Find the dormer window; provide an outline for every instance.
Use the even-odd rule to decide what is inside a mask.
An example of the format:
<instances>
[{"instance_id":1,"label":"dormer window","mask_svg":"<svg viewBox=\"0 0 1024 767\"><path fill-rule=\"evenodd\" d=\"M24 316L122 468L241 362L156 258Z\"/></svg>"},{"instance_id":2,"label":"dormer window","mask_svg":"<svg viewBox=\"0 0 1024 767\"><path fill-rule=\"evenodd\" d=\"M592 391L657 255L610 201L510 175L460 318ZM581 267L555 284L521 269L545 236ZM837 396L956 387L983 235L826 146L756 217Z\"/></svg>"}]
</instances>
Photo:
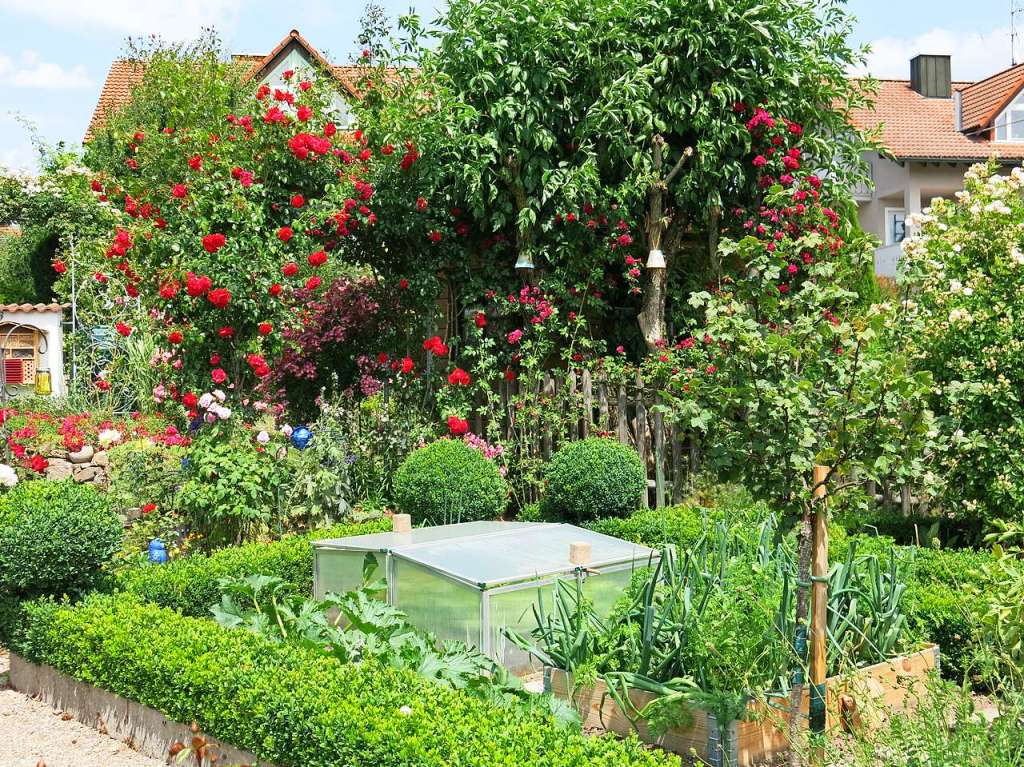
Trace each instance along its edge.
<instances>
[{"instance_id":1,"label":"dormer window","mask_svg":"<svg viewBox=\"0 0 1024 767\"><path fill-rule=\"evenodd\" d=\"M1002 142L1024 142L1024 91L1020 91L1013 100L996 118L994 122L994 131L995 141Z\"/></svg>"}]
</instances>

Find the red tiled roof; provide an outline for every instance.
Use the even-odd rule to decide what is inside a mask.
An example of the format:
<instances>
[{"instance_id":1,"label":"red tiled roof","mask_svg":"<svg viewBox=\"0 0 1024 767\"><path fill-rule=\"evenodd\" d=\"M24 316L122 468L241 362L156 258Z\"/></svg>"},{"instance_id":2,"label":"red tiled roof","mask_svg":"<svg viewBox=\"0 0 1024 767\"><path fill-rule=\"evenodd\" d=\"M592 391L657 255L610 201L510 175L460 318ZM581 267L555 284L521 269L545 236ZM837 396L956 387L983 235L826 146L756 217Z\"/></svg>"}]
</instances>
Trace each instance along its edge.
<instances>
[{"instance_id":1,"label":"red tiled roof","mask_svg":"<svg viewBox=\"0 0 1024 767\"><path fill-rule=\"evenodd\" d=\"M912 89L908 80L880 80L873 108L852 109L852 122L856 128L867 131L880 127L880 141L897 159L981 161L993 156L1005 160L1024 160L1024 143L996 143L990 140L988 131L973 131L963 133L956 130L953 99L925 98ZM951 87L962 94L969 88L982 85L983 83L954 82ZM980 99L981 91L977 91L974 96Z\"/></svg>"},{"instance_id":2,"label":"red tiled roof","mask_svg":"<svg viewBox=\"0 0 1024 767\"><path fill-rule=\"evenodd\" d=\"M985 79L969 85L962 89L963 115L963 130L990 127L995 118L1024 85L1024 63L1010 68Z\"/></svg>"},{"instance_id":3,"label":"red tiled roof","mask_svg":"<svg viewBox=\"0 0 1024 767\"><path fill-rule=\"evenodd\" d=\"M231 58L235 62L247 68L244 79L249 80L263 75L280 55L293 45L305 49L312 59L331 72L350 96L359 98L357 85L362 75L362 67L332 64L296 30L292 30L268 55L233 54ZM105 123L108 113L123 106L130 100L132 89L142 80L145 70L144 64L137 61L118 59L113 62L101 92L100 98L83 139L88 142ZM388 70L386 77L389 82L397 81L397 70Z\"/></svg>"}]
</instances>

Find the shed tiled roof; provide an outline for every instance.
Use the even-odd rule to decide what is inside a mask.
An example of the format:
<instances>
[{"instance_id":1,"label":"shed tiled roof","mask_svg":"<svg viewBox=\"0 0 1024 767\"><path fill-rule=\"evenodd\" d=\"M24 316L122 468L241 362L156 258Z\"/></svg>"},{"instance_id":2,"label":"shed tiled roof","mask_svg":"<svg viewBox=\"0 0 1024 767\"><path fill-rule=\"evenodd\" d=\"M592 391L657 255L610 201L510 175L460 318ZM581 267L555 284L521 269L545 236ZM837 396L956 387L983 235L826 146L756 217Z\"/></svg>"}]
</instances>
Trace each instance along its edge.
<instances>
[{"instance_id":1,"label":"shed tiled roof","mask_svg":"<svg viewBox=\"0 0 1024 767\"><path fill-rule=\"evenodd\" d=\"M244 79L253 79L267 71L275 60L293 44L304 48L311 57L335 76L348 95L358 98L360 94L357 85L362 76L362 67L332 64L296 30L292 30L268 55L232 54L232 60L246 68ZM130 100L132 89L144 78L145 66L142 62L117 58L112 64L102 89L99 101L87 129L84 139L87 143L105 123L108 113L125 105ZM398 78L397 70L388 70L386 77L390 83Z\"/></svg>"},{"instance_id":2,"label":"shed tiled roof","mask_svg":"<svg viewBox=\"0 0 1024 767\"><path fill-rule=\"evenodd\" d=\"M1016 161L1024 159L1024 143L996 143L990 140L988 131L959 132L955 127L955 99L925 98L912 89L908 80L880 80L873 108L853 110L851 116L854 127L867 131L880 128L880 142L899 160L982 161L994 156L1001 160ZM969 88L982 85L983 83L954 82L951 87L962 94ZM980 98L981 90L973 94Z\"/></svg>"},{"instance_id":3,"label":"shed tiled roof","mask_svg":"<svg viewBox=\"0 0 1024 767\"><path fill-rule=\"evenodd\" d=\"M0 304L0 312L6 313L23 312L61 312L65 309L70 307L70 304L50 303L46 304L40 303L34 304L24 303L22 304Z\"/></svg>"}]
</instances>

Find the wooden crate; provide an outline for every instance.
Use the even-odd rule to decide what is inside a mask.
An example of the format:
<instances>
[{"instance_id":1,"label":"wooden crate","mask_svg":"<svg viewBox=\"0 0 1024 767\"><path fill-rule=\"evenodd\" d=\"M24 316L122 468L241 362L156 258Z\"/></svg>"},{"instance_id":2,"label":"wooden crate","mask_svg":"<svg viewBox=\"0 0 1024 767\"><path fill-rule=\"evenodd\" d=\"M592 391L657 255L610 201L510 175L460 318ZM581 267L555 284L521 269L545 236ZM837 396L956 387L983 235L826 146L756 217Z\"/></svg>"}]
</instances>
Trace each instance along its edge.
<instances>
[{"instance_id":1,"label":"wooden crate","mask_svg":"<svg viewBox=\"0 0 1024 767\"><path fill-rule=\"evenodd\" d=\"M652 734L643 722L638 723L638 735L642 741L682 755L694 755L713 767L754 767L777 760L788 748L788 698L773 695L769 700L751 703L746 719L722 723L706 710L694 709L692 723L687 728L673 728L660 737ZM914 707L927 673L939 667L939 646L931 645L919 651L861 669L846 675L828 679L827 720L829 728L841 728L853 720L860 721L866 712L884 709L899 711ZM546 668L545 673L545 689L559 697L571 701L580 713L585 728L600 728L624 736L633 729L630 722L608 693L604 681L572 691L572 676L558 669ZM650 693L631 689L629 696L634 708L641 709L654 698ZM805 714L809 707L809 694L805 687L802 705Z\"/></svg>"}]
</instances>

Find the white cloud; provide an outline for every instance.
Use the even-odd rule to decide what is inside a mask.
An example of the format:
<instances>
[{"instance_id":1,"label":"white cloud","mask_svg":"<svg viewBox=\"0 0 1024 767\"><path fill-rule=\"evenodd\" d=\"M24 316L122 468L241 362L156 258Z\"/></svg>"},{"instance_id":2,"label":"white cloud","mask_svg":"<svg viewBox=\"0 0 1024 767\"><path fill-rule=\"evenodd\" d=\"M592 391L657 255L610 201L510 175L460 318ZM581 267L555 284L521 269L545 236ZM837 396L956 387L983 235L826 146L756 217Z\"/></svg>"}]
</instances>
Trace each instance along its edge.
<instances>
[{"instance_id":1,"label":"white cloud","mask_svg":"<svg viewBox=\"0 0 1024 767\"><path fill-rule=\"evenodd\" d=\"M62 26L94 26L124 34L139 35L157 34L163 37L176 40L195 38L203 26L231 27L238 18L243 0L108 0L0 0L0 9L38 18L50 24Z\"/></svg>"},{"instance_id":2,"label":"white cloud","mask_svg":"<svg viewBox=\"0 0 1024 767\"><path fill-rule=\"evenodd\" d=\"M8 56L0 54L0 84L15 88L50 89L76 89L93 87L93 82L82 65L77 65L70 69L65 69L58 64L44 61L34 51L25 51L17 61Z\"/></svg>"},{"instance_id":3,"label":"white cloud","mask_svg":"<svg viewBox=\"0 0 1024 767\"><path fill-rule=\"evenodd\" d=\"M954 80L975 80L982 79L1011 66L1010 33L1008 26L981 33L937 28L913 37L884 37L871 42L872 49L865 66L858 68L856 74L869 73L879 78L909 79L909 60L918 54L947 54L951 56L952 75ZM1018 53L1024 53L1019 47Z\"/></svg>"}]
</instances>

